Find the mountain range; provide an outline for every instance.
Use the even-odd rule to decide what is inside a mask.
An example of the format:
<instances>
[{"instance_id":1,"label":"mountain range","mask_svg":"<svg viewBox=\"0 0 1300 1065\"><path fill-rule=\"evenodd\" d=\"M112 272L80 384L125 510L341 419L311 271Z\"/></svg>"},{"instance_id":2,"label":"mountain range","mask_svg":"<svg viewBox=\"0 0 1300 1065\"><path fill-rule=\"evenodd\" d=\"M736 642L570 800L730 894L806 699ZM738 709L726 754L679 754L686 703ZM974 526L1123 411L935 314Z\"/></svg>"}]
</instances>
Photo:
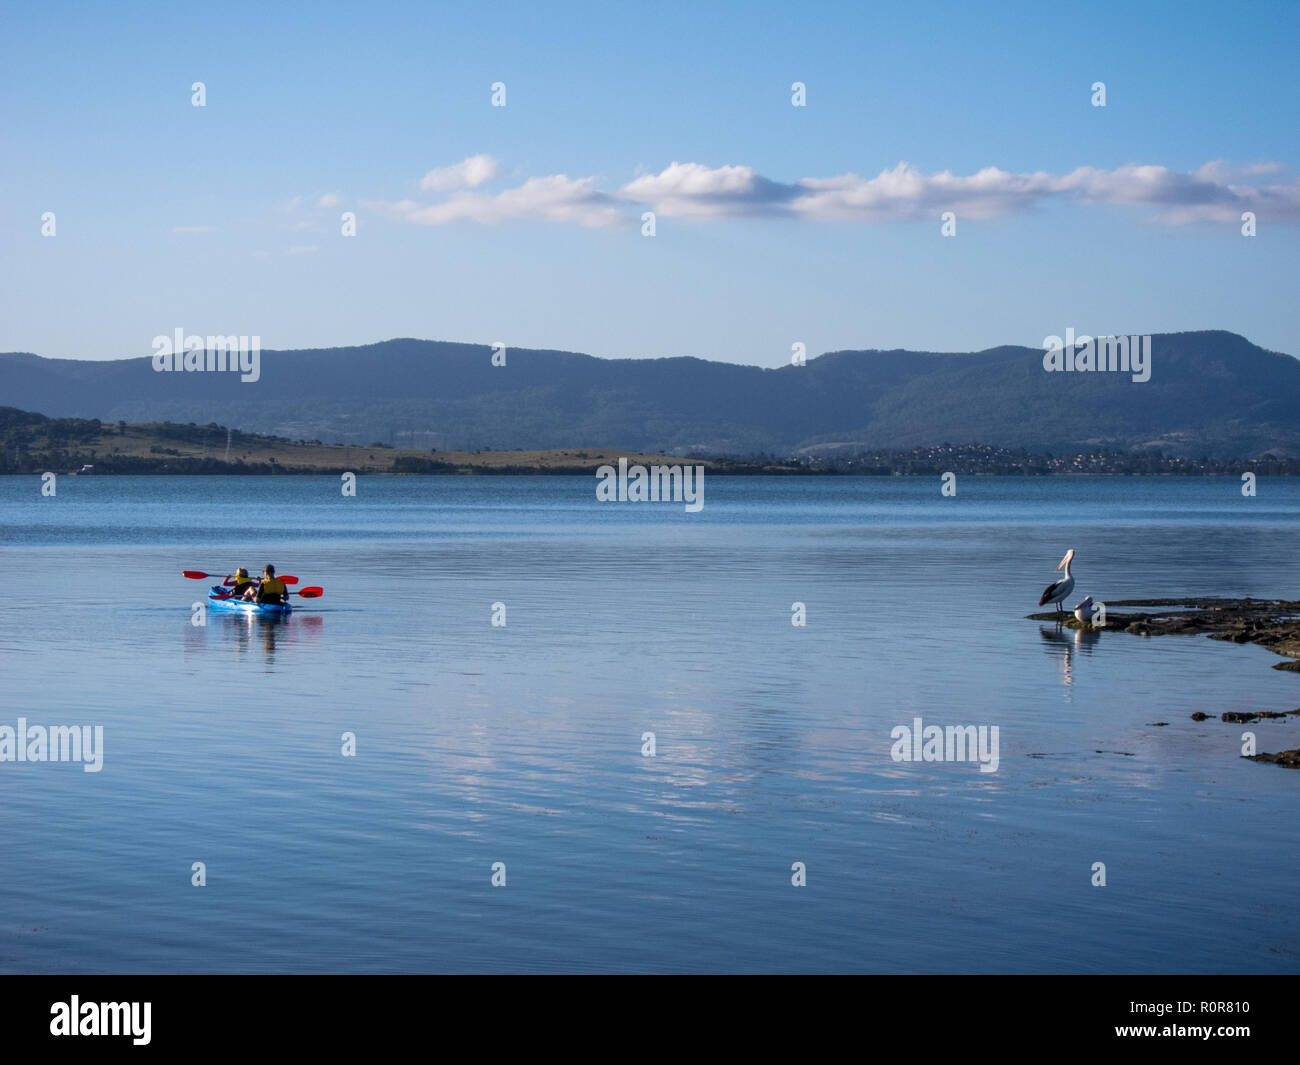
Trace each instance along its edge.
<instances>
[{"instance_id":1,"label":"mountain range","mask_svg":"<svg viewBox=\"0 0 1300 1065\"><path fill-rule=\"evenodd\" d=\"M445 449L611 447L664 454L785 455L975 442L1043 451L1158 448L1169 455L1300 456L1300 360L1260 348L1233 332L1203 331L1152 335L1150 381L1137 382L1118 372L1046 372L1043 349L1005 346L969 353L864 350L828 352L800 366L767 369L690 357L607 359L571 352L508 348L505 366L495 366L490 346L399 338L365 346L261 352L259 381L244 383L236 372L155 372L151 356L109 361L46 358L30 353L0 353L0 404L60 417L211 423L305 440Z\"/></svg>"}]
</instances>

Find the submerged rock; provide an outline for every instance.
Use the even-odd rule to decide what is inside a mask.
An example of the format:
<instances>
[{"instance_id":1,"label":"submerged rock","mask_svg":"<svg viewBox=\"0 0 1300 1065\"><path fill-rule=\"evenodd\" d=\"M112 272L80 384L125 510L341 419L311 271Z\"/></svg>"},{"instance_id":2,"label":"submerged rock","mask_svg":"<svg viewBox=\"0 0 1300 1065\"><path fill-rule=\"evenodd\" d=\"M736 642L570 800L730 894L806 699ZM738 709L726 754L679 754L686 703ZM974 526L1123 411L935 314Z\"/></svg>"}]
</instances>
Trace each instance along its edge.
<instances>
[{"instance_id":1,"label":"submerged rock","mask_svg":"<svg viewBox=\"0 0 1300 1065\"><path fill-rule=\"evenodd\" d=\"M1254 761L1261 762L1267 762L1291 768L1300 768L1300 748L1274 753L1262 752L1255 755L1242 756Z\"/></svg>"},{"instance_id":2,"label":"submerged rock","mask_svg":"<svg viewBox=\"0 0 1300 1065\"><path fill-rule=\"evenodd\" d=\"M1224 722L1235 723L1246 723L1263 719L1281 719L1293 714L1300 714L1300 709L1291 711L1281 712L1268 711L1250 712L1225 712L1220 716Z\"/></svg>"},{"instance_id":3,"label":"submerged rock","mask_svg":"<svg viewBox=\"0 0 1300 1065\"><path fill-rule=\"evenodd\" d=\"M1028 615L1030 620L1057 621L1064 627L1099 631L1105 629L1147 636L1178 634L1198 634L1236 643L1254 643L1292 660L1276 664L1276 668L1300 673L1300 601L1214 598L1193 599L1158 599L1111 601L1106 603L1106 626L1098 627L1053 612ZM1113 608L1136 606L1149 608L1141 612L1125 613Z\"/></svg>"},{"instance_id":4,"label":"submerged rock","mask_svg":"<svg viewBox=\"0 0 1300 1065\"><path fill-rule=\"evenodd\" d=\"M1217 640L1239 643L1255 643L1289 660L1275 664L1273 668L1300 673L1300 601L1214 598L1194 599L1155 599L1105 602L1106 625L1098 626L1079 621L1069 614L1043 613L1028 615L1030 621L1054 621L1062 627L1099 633L1103 629L1150 637L1169 634L1204 635ZM1222 722L1238 724L1300 715L1300 709L1288 711L1227 711L1220 714ZM1266 753L1244 756L1253 761L1270 762L1290 768L1300 768L1299 748L1274 754ZM1206 721L1212 715L1199 711L1190 715L1193 721ZM1139 612L1120 612L1115 607L1143 607ZM1164 722L1147 723L1157 727Z\"/></svg>"},{"instance_id":5,"label":"submerged rock","mask_svg":"<svg viewBox=\"0 0 1300 1065\"><path fill-rule=\"evenodd\" d=\"M1260 720L1282 719L1295 715L1300 715L1300 708L1294 710L1281 712L1273 711L1258 711L1254 712L1238 711L1229 711L1221 713L1220 718L1225 723L1249 723ZM1191 719L1198 722L1207 720L1212 716L1206 713L1198 711L1191 714Z\"/></svg>"}]
</instances>

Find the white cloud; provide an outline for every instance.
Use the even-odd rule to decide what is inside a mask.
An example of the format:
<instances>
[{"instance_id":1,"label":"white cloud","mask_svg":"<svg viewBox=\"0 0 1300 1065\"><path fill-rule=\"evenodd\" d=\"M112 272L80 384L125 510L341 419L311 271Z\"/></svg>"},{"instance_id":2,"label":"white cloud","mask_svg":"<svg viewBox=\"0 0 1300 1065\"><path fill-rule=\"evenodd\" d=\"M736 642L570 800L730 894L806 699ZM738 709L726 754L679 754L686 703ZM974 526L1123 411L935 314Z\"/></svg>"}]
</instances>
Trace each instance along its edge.
<instances>
[{"instance_id":1,"label":"white cloud","mask_svg":"<svg viewBox=\"0 0 1300 1065\"><path fill-rule=\"evenodd\" d=\"M651 203L657 213L705 218L752 214L799 217L813 220L873 222L930 218L947 209L967 218L984 219L1018 213L1050 201L1157 207L1155 221L1172 226L1197 221L1234 221L1247 209L1276 220L1300 220L1300 184L1262 186L1226 183L1225 178L1276 174L1281 164L1265 163L1234 169L1219 160L1188 174L1159 166L1130 164L1110 170L1082 166L1067 174L1008 172L992 166L965 177L948 171L926 174L904 162L869 179L852 173L829 178L805 178L790 186L765 179L747 167L723 167L711 170L698 164L674 164L659 174L639 177L620 191L625 198Z\"/></svg>"},{"instance_id":2,"label":"white cloud","mask_svg":"<svg viewBox=\"0 0 1300 1065\"><path fill-rule=\"evenodd\" d=\"M513 219L533 219L594 227L614 224L625 218L613 198L594 188L595 178L570 179L563 174L530 179L521 186L492 195L459 192L439 204L422 204L408 200L395 203L369 203L365 205L401 221L424 225L441 225L461 221L473 221L490 224Z\"/></svg>"},{"instance_id":3,"label":"white cloud","mask_svg":"<svg viewBox=\"0 0 1300 1065\"><path fill-rule=\"evenodd\" d=\"M499 163L487 154L478 154L469 157L457 164L428 171L421 180L419 186L422 191L448 191L457 189L476 188L495 179L499 172Z\"/></svg>"},{"instance_id":4,"label":"white cloud","mask_svg":"<svg viewBox=\"0 0 1300 1065\"><path fill-rule=\"evenodd\" d=\"M682 164L675 161L659 174L644 174L620 189L620 196L631 201L653 204L656 213L671 216L720 217L760 213L777 208L789 201L796 192L792 186L778 184L757 174L751 167L730 165L714 169L695 163Z\"/></svg>"},{"instance_id":5,"label":"white cloud","mask_svg":"<svg viewBox=\"0 0 1300 1065\"><path fill-rule=\"evenodd\" d=\"M985 219L1027 208L1038 201L1062 191L1062 178L1040 172L1015 175L991 166L969 176L957 176L948 171L927 175L903 162L871 179L853 173L825 179L806 178L797 183L801 193L790 205L791 212L801 217L819 220L878 221L916 219L949 210L968 218Z\"/></svg>"},{"instance_id":6,"label":"white cloud","mask_svg":"<svg viewBox=\"0 0 1300 1065\"><path fill-rule=\"evenodd\" d=\"M1017 173L990 166L966 176L946 171L927 174L903 161L871 178L852 173L822 178L808 176L788 185L765 177L747 165L710 166L675 162L657 174L642 173L613 193L601 192L594 177L570 178L564 175L530 178L518 187L491 195L466 190L497 172L496 162L480 155L462 163L426 174L420 187L451 192L439 202L369 203L365 205L391 218L414 224L441 225L459 221L495 223L513 219L535 219L593 227L634 222L647 205L661 216L713 220L741 217L779 217L823 221L873 222L930 219L949 209L970 220L1015 215L1052 202L1153 208L1152 221L1164 225L1237 221L1246 209L1272 221L1300 221L1300 179L1289 184L1260 185L1247 182L1283 172L1282 164L1267 162L1235 167L1219 159L1187 173L1156 165L1129 164L1112 169L1081 167L1060 175L1041 171ZM485 159L487 169L469 165Z\"/></svg>"},{"instance_id":7,"label":"white cloud","mask_svg":"<svg viewBox=\"0 0 1300 1065\"><path fill-rule=\"evenodd\" d=\"M1236 222L1247 209L1275 221L1300 221L1300 179L1288 185L1259 186L1229 182L1230 176L1251 176L1280 172L1279 164L1258 164L1245 168L1232 168L1218 160L1189 173L1173 171L1164 167L1129 165L1108 171L1085 167L1075 171L1065 179L1066 191L1086 203L1120 204L1156 207L1155 222L1168 225L1179 225L1197 222Z\"/></svg>"},{"instance_id":8,"label":"white cloud","mask_svg":"<svg viewBox=\"0 0 1300 1065\"><path fill-rule=\"evenodd\" d=\"M1282 173L1286 169L1280 162L1267 162L1243 165L1234 165L1220 158L1205 164L1191 173L1196 179L1225 184L1254 177L1270 176Z\"/></svg>"},{"instance_id":9,"label":"white cloud","mask_svg":"<svg viewBox=\"0 0 1300 1065\"><path fill-rule=\"evenodd\" d=\"M332 208L338 206L341 202L341 196L336 193L328 193L319 197L317 203L317 207L322 208Z\"/></svg>"},{"instance_id":10,"label":"white cloud","mask_svg":"<svg viewBox=\"0 0 1300 1065\"><path fill-rule=\"evenodd\" d=\"M287 249L286 254L290 255L309 254L315 253L319 251L319 245L312 245L310 246L293 246Z\"/></svg>"}]
</instances>

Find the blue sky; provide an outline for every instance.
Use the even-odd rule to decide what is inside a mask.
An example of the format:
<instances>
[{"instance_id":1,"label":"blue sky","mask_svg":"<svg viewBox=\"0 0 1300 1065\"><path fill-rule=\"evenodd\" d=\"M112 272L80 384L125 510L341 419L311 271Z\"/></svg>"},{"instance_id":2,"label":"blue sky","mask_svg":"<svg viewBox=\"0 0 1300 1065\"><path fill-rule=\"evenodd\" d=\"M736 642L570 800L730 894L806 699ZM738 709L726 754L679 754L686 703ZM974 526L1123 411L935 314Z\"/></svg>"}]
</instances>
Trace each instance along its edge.
<instances>
[{"instance_id":1,"label":"blue sky","mask_svg":"<svg viewBox=\"0 0 1300 1065\"><path fill-rule=\"evenodd\" d=\"M401 336L577 350L608 356L685 354L775 367L800 340L811 354L843 348L979 349L1001 343L1039 344L1047 334L1231 329L1266 347L1300 355L1300 151L1299 3L1222 5L859 4L559 5L510 4L220 5L154 10L145 5L8 4L0 37L0 349L96 359L146 354L158 333L259 334L266 349L366 343ZM1241 236L1241 206L1257 207L1258 236ZM940 212L956 212L957 235L941 237ZM792 82L807 84L807 107L791 107ZM357 236L340 236L342 212L356 212ZM642 211L656 211L656 236L640 235ZM1106 82L1107 107L1091 106L1092 82ZM506 107L491 107L490 85L506 83ZM40 236L44 211L56 212L57 236ZM192 82L206 83L206 107L191 107Z\"/></svg>"}]
</instances>

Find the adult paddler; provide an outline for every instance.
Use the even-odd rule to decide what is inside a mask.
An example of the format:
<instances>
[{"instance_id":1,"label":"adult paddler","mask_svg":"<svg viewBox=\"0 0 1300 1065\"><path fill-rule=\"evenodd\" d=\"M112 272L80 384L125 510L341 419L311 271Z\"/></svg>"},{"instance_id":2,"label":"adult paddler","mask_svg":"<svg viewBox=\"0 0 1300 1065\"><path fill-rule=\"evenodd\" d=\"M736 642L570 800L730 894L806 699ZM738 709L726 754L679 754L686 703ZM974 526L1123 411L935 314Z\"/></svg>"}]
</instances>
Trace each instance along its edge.
<instances>
[{"instance_id":1,"label":"adult paddler","mask_svg":"<svg viewBox=\"0 0 1300 1065\"><path fill-rule=\"evenodd\" d=\"M264 569L263 576L256 595L256 602L271 605L281 605L287 602L288 590L286 584L275 576L275 567L269 564Z\"/></svg>"}]
</instances>

